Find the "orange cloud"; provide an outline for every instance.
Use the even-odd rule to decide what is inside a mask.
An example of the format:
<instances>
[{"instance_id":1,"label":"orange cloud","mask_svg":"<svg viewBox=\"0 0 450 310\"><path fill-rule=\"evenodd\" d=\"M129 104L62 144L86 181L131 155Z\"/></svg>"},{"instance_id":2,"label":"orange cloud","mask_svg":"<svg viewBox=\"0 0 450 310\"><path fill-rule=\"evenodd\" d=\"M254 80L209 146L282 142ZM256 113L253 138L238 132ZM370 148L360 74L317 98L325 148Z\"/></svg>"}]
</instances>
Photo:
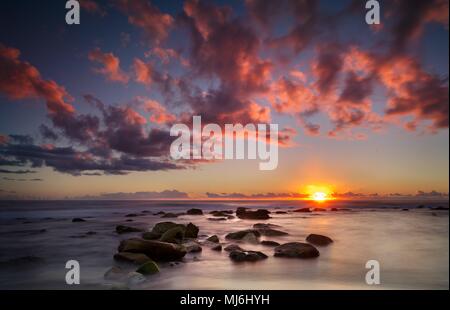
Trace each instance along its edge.
<instances>
[{"instance_id":1,"label":"orange cloud","mask_svg":"<svg viewBox=\"0 0 450 310\"><path fill-rule=\"evenodd\" d=\"M124 83L124 84L128 83L129 79L126 73L121 70L120 65L120 61L118 57L111 53L103 53L98 47L89 53L88 57L90 61L96 62L102 65L102 67L93 69L95 72L104 75L108 80L116 82Z\"/></svg>"}]
</instances>

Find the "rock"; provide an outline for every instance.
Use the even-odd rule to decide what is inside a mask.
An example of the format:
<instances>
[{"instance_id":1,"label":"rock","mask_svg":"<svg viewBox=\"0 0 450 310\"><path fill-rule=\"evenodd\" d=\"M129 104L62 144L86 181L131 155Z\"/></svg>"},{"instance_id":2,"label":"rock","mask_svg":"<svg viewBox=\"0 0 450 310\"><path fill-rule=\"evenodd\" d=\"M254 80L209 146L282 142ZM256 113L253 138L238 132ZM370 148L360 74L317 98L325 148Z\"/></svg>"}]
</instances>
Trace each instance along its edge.
<instances>
[{"instance_id":1,"label":"rock","mask_svg":"<svg viewBox=\"0 0 450 310\"><path fill-rule=\"evenodd\" d=\"M178 216L178 214L172 213L165 213L165 214L160 217L163 218L177 218Z\"/></svg>"},{"instance_id":2,"label":"rock","mask_svg":"<svg viewBox=\"0 0 450 310\"><path fill-rule=\"evenodd\" d=\"M137 272L144 275L149 275L154 274L159 272L159 268L157 264L154 261L150 260L139 267L136 271Z\"/></svg>"},{"instance_id":3,"label":"rock","mask_svg":"<svg viewBox=\"0 0 450 310\"><path fill-rule=\"evenodd\" d=\"M224 217L220 217L218 218L208 218L208 220L213 221L225 221L228 219Z\"/></svg>"},{"instance_id":4,"label":"rock","mask_svg":"<svg viewBox=\"0 0 450 310\"><path fill-rule=\"evenodd\" d=\"M264 240L260 242L262 243L261 244L265 246L273 246L273 247L281 245L277 242L268 240Z\"/></svg>"},{"instance_id":5,"label":"rock","mask_svg":"<svg viewBox=\"0 0 450 310\"><path fill-rule=\"evenodd\" d=\"M193 244L185 245L185 246L187 253L197 253L202 251L202 247L199 245L195 243L191 243Z\"/></svg>"},{"instance_id":6,"label":"rock","mask_svg":"<svg viewBox=\"0 0 450 310\"><path fill-rule=\"evenodd\" d=\"M212 242L217 243L221 242L220 241L217 235L213 235L208 238L205 240Z\"/></svg>"},{"instance_id":7,"label":"rock","mask_svg":"<svg viewBox=\"0 0 450 310\"><path fill-rule=\"evenodd\" d=\"M138 215L139 214L132 213L130 214L125 215L125 217L137 217Z\"/></svg>"},{"instance_id":8,"label":"rock","mask_svg":"<svg viewBox=\"0 0 450 310\"><path fill-rule=\"evenodd\" d=\"M233 250L235 251L231 251L229 255L230 259L236 262L244 262L246 261L253 262L261 260L266 259L268 256L261 252L257 251L247 251Z\"/></svg>"},{"instance_id":9,"label":"rock","mask_svg":"<svg viewBox=\"0 0 450 310\"><path fill-rule=\"evenodd\" d=\"M185 231L185 237L188 238L197 238L199 230L199 228L195 225L191 223L190 223L186 226Z\"/></svg>"},{"instance_id":10,"label":"rock","mask_svg":"<svg viewBox=\"0 0 450 310\"><path fill-rule=\"evenodd\" d=\"M407 208L403 208L402 211L409 211L409 209Z\"/></svg>"},{"instance_id":11,"label":"rock","mask_svg":"<svg viewBox=\"0 0 450 310\"><path fill-rule=\"evenodd\" d=\"M146 240L156 240L160 238L161 236L161 234L153 232L154 231L149 231L151 232L145 232L142 234L142 238Z\"/></svg>"},{"instance_id":12,"label":"rock","mask_svg":"<svg viewBox=\"0 0 450 310\"><path fill-rule=\"evenodd\" d=\"M209 213L215 217L226 217L231 213L229 213L225 211L212 211Z\"/></svg>"},{"instance_id":13,"label":"rock","mask_svg":"<svg viewBox=\"0 0 450 310\"><path fill-rule=\"evenodd\" d=\"M116 232L119 234L135 232L141 232L144 230L137 228L123 225L119 225L117 226L116 227Z\"/></svg>"},{"instance_id":14,"label":"rock","mask_svg":"<svg viewBox=\"0 0 450 310\"><path fill-rule=\"evenodd\" d=\"M163 215L166 213L164 211L160 211L153 214L154 215Z\"/></svg>"},{"instance_id":15,"label":"rock","mask_svg":"<svg viewBox=\"0 0 450 310\"><path fill-rule=\"evenodd\" d=\"M326 236L317 234L311 234L307 236L306 241L315 245L324 246L325 246L333 242L334 241L330 238Z\"/></svg>"},{"instance_id":16,"label":"rock","mask_svg":"<svg viewBox=\"0 0 450 310\"><path fill-rule=\"evenodd\" d=\"M227 246L223 249L228 252L235 251L244 251L240 246L235 244L232 244Z\"/></svg>"},{"instance_id":17,"label":"rock","mask_svg":"<svg viewBox=\"0 0 450 310\"><path fill-rule=\"evenodd\" d=\"M173 223L175 222L159 222L161 223L157 223L152 229L152 232L161 235L170 229L180 226L184 227L184 225Z\"/></svg>"},{"instance_id":18,"label":"rock","mask_svg":"<svg viewBox=\"0 0 450 310\"><path fill-rule=\"evenodd\" d=\"M252 244L259 244L259 241L257 236L253 233L248 233L240 240L243 242L249 243Z\"/></svg>"},{"instance_id":19,"label":"rock","mask_svg":"<svg viewBox=\"0 0 450 310\"><path fill-rule=\"evenodd\" d=\"M114 255L114 259L118 261L121 261L128 262L136 264L141 265L149 261L150 259L147 255L140 253L123 252L119 252Z\"/></svg>"},{"instance_id":20,"label":"rock","mask_svg":"<svg viewBox=\"0 0 450 310\"><path fill-rule=\"evenodd\" d=\"M131 219L127 219L126 222L133 222L133 220Z\"/></svg>"},{"instance_id":21,"label":"rock","mask_svg":"<svg viewBox=\"0 0 450 310\"><path fill-rule=\"evenodd\" d=\"M136 272L131 272L127 274L127 286L135 286L145 282L146 279L145 276L140 273Z\"/></svg>"},{"instance_id":22,"label":"rock","mask_svg":"<svg viewBox=\"0 0 450 310\"><path fill-rule=\"evenodd\" d=\"M226 218L230 220L231 219L235 219L235 216L231 215L228 215Z\"/></svg>"},{"instance_id":23,"label":"rock","mask_svg":"<svg viewBox=\"0 0 450 310\"><path fill-rule=\"evenodd\" d=\"M189 209L186 213L188 215L203 215L203 211L201 209L191 208L193 209Z\"/></svg>"},{"instance_id":24,"label":"rock","mask_svg":"<svg viewBox=\"0 0 450 310\"><path fill-rule=\"evenodd\" d=\"M324 208L314 208L313 211L319 212L323 212L328 211Z\"/></svg>"},{"instance_id":25,"label":"rock","mask_svg":"<svg viewBox=\"0 0 450 310\"><path fill-rule=\"evenodd\" d=\"M126 275L126 274L120 267L114 266L105 272L104 277L107 280L119 280L125 277Z\"/></svg>"},{"instance_id":26,"label":"rock","mask_svg":"<svg viewBox=\"0 0 450 310\"><path fill-rule=\"evenodd\" d=\"M241 219L268 219L271 217L268 215L271 213L267 210L263 209L259 209L255 211L249 210L245 209L247 208L239 207L236 212L236 215Z\"/></svg>"},{"instance_id":27,"label":"rock","mask_svg":"<svg viewBox=\"0 0 450 310\"><path fill-rule=\"evenodd\" d=\"M85 234L88 235L94 235L98 233L94 231L93 231L89 231Z\"/></svg>"},{"instance_id":28,"label":"rock","mask_svg":"<svg viewBox=\"0 0 450 310\"><path fill-rule=\"evenodd\" d=\"M282 227L280 226L275 224L267 223L257 223L253 225L253 228L256 229L269 229Z\"/></svg>"},{"instance_id":29,"label":"rock","mask_svg":"<svg viewBox=\"0 0 450 310\"><path fill-rule=\"evenodd\" d=\"M184 238L186 228L179 226L171 228L167 231L161 236L160 241L165 242L179 244L181 244Z\"/></svg>"},{"instance_id":30,"label":"rock","mask_svg":"<svg viewBox=\"0 0 450 310\"><path fill-rule=\"evenodd\" d=\"M426 207L424 205L420 205L415 208L421 209Z\"/></svg>"},{"instance_id":31,"label":"rock","mask_svg":"<svg viewBox=\"0 0 450 310\"><path fill-rule=\"evenodd\" d=\"M293 212L311 212L310 208L301 208L299 209L293 210Z\"/></svg>"},{"instance_id":32,"label":"rock","mask_svg":"<svg viewBox=\"0 0 450 310\"><path fill-rule=\"evenodd\" d=\"M211 250L216 251L222 251L222 245L218 244L214 246L211 248Z\"/></svg>"},{"instance_id":33,"label":"rock","mask_svg":"<svg viewBox=\"0 0 450 310\"><path fill-rule=\"evenodd\" d=\"M72 222L85 222L87 221L81 218L74 218L73 217Z\"/></svg>"},{"instance_id":34,"label":"rock","mask_svg":"<svg viewBox=\"0 0 450 310\"><path fill-rule=\"evenodd\" d=\"M338 209L336 208L332 208L331 211L338 211Z\"/></svg>"},{"instance_id":35,"label":"rock","mask_svg":"<svg viewBox=\"0 0 450 310\"><path fill-rule=\"evenodd\" d=\"M286 243L279 246L275 247L274 252L275 250L274 256L277 257L304 258L314 258L320 255L319 251L313 246L309 244L305 243L295 242L289 242L291 243Z\"/></svg>"},{"instance_id":36,"label":"rock","mask_svg":"<svg viewBox=\"0 0 450 310\"><path fill-rule=\"evenodd\" d=\"M253 234L257 237L259 238L261 235L259 231L254 229L247 229L249 230L244 230L230 233L225 236L226 239L240 240L245 237L248 233L252 233Z\"/></svg>"},{"instance_id":37,"label":"rock","mask_svg":"<svg viewBox=\"0 0 450 310\"><path fill-rule=\"evenodd\" d=\"M258 229L258 230L262 235L267 236L273 236L271 237L277 236L281 236L288 235L288 233L283 231L268 228L266 229Z\"/></svg>"},{"instance_id":38,"label":"rock","mask_svg":"<svg viewBox=\"0 0 450 310\"><path fill-rule=\"evenodd\" d=\"M432 208L432 210L443 211L449 211L449 208L447 207L441 206L436 207Z\"/></svg>"},{"instance_id":39,"label":"rock","mask_svg":"<svg viewBox=\"0 0 450 310\"><path fill-rule=\"evenodd\" d=\"M275 214L287 214L287 212L285 211L276 211Z\"/></svg>"},{"instance_id":40,"label":"rock","mask_svg":"<svg viewBox=\"0 0 450 310\"><path fill-rule=\"evenodd\" d=\"M118 252L124 252L141 253L145 254L150 258L156 261L167 261L178 260L185 256L187 250L182 246L171 243L164 242L153 240L147 240L136 238L131 238L133 239L122 240L118 248Z\"/></svg>"}]
</instances>

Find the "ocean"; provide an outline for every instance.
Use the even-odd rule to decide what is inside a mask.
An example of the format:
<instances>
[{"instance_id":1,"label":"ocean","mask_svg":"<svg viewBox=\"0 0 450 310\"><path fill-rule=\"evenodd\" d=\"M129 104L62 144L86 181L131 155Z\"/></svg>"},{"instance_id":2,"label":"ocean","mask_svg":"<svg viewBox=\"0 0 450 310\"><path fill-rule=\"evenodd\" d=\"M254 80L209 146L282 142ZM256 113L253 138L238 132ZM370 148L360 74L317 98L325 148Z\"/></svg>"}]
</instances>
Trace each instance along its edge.
<instances>
[{"instance_id":1,"label":"ocean","mask_svg":"<svg viewBox=\"0 0 450 310\"><path fill-rule=\"evenodd\" d=\"M0 289L233 289L449 289L449 210L432 210L438 206L448 207L448 201L350 201L327 201L322 203L306 201L88 201L65 200L61 201L0 201ZM209 236L216 234L224 246L231 243L224 238L227 233L251 228L256 223L268 223L279 225L277 229L287 232L286 236L260 238L281 243L305 241L306 236L312 233L325 235L333 239L333 243L327 246L317 246L321 256L313 259L301 259L273 257L274 248L259 244L240 244L244 249L260 251L268 255L267 259L255 262L233 262L226 251L214 251L205 245L201 253L188 253L180 263L159 263L160 273L133 280L108 280L104 275L112 266L119 266L127 272L133 272L137 267L116 262L113 257L121 240L140 236L141 233L116 234L115 227L120 224L150 230L157 222L169 221L186 224L192 222L200 228L198 240L203 241ZM211 221L209 212L215 210L234 210L238 207L261 208L271 211L269 220L247 220L237 218L220 221ZM366 264L371 259L380 263L380 285L368 285L365 280ZM80 285L68 285L64 279L68 270L65 266L68 260L77 260L80 265ZM205 215L181 215L176 218L160 218L159 211L178 213L186 212L189 208L201 208ZM296 213L291 211L302 207L327 208L325 212ZM85 222L72 222L72 218L83 218ZM331 211L331 207L341 211ZM275 211L287 212L279 214Z\"/></svg>"}]
</instances>

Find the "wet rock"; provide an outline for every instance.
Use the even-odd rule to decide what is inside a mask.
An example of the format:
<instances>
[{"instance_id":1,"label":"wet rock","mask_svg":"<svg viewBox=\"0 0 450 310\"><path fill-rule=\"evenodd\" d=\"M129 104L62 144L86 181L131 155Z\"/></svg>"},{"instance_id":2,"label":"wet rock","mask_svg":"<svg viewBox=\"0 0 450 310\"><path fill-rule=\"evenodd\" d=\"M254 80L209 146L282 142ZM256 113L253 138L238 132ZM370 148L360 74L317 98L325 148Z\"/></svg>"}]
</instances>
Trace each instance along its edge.
<instances>
[{"instance_id":1,"label":"wet rock","mask_svg":"<svg viewBox=\"0 0 450 310\"><path fill-rule=\"evenodd\" d=\"M277 242L268 240L263 240L262 242L261 240L261 245L268 246L270 246L275 247L281 245Z\"/></svg>"},{"instance_id":2,"label":"wet rock","mask_svg":"<svg viewBox=\"0 0 450 310\"><path fill-rule=\"evenodd\" d=\"M409 209L407 208L403 208L402 211L409 211Z\"/></svg>"},{"instance_id":3,"label":"wet rock","mask_svg":"<svg viewBox=\"0 0 450 310\"><path fill-rule=\"evenodd\" d=\"M74 218L73 217L72 222L85 222L87 221L82 218Z\"/></svg>"},{"instance_id":4,"label":"wet rock","mask_svg":"<svg viewBox=\"0 0 450 310\"><path fill-rule=\"evenodd\" d=\"M205 240L215 243L219 243L220 241L217 235L213 235L208 238Z\"/></svg>"},{"instance_id":5,"label":"wet rock","mask_svg":"<svg viewBox=\"0 0 450 310\"><path fill-rule=\"evenodd\" d=\"M240 240L243 242L253 244L259 244L259 240L257 236L253 233L248 233Z\"/></svg>"},{"instance_id":6,"label":"wet rock","mask_svg":"<svg viewBox=\"0 0 450 310\"><path fill-rule=\"evenodd\" d=\"M422 209L426 207L423 205L419 205L415 208Z\"/></svg>"},{"instance_id":7,"label":"wet rock","mask_svg":"<svg viewBox=\"0 0 450 310\"><path fill-rule=\"evenodd\" d=\"M228 215L226 218L230 220L231 219L235 219L235 216L231 215Z\"/></svg>"},{"instance_id":8,"label":"wet rock","mask_svg":"<svg viewBox=\"0 0 450 310\"><path fill-rule=\"evenodd\" d=\"M136 271L137 272L144 275L149 275L154 274L159 272L159 268L157 264L154 261L150 260L140 266Z\"/></svg>"},{"instance_id":9,"label":"wet rock","mask_svg":"<svg viewBox=\"0 0 450 310\"><path fill-rule=\"evenodd\" d=\"M195 225L191 223L190 223L186 226L185 231L185 237L188 238L197 238L199 230L199 228Z\"/></svg>"},{"instance_id":10,"label":"wet rock","mask_svg":"<svg viewBox=\"0 0 450 310\"><path fill-rule=\"evenodd\" d=\"M119 252L114 255L114 259L118 261L127 262L136 264L141 265L149 261L150 259L147 255L140 253L123 252Z\"/></svg>"},{"instance_id":11,"label":"wet rock","mask_svg":"<svg viewBox=\"0 0 450 310\"><path fill-rule=\"evenodd\" d=\"M169 261L178 260L185 256L186 250L183 246L170 243L153 240L147 240L136 238L131 238L133 239L122 240L118 248L118 252L124 252L141 253L145 254L150 258L156 261Z\"/></svg>"},{"instance_id":12,"label":"wet rock","mask_svg":"<svg viewBox=\"0 0 450 310\"><path fill-rule=\"evenodd\" d=\"M131 272L126 275L127 279L127 286L135 286L145 282L146 279L144 275L140 273L136 272Z\"/></svg>"},{"instance_id":13,"label":"wet rock","mask_svg":"<svg viewBox=\"0 0 450 310\"><path fill-rule=\"evenodd\" d=\"M331 211L338 211L338 209L336 208L332 208Z\"/></svg>"},{"instance_id":14,"label":"wet rock","mask_svg":"<svg viewBox=\"0 0 450 310\"><path fill-rule=\"evenodd\" d=\"M186 249L187 253L197 253L202 251L202 247L199 245L195 243L190 243L192 244L186 244L184 245Z\"/></svg>"},{"instance_id":15,"label":"wet rock","mask_svg":"<svg viewBox=\"0 0 450 310\"><path fill-rule=\"evenodd\" d=\"M307 236L306 241L315 245L324 246L325 246L333 242L334 241L330 238L326 236L317 234L311 234Z\"/></svg>"},{"instance_id":16,"label":"wet rock","mask_svg":"<svg viewBox=\"0 0 450 310\"><path fill-rule=\"evenodd\" d=\"M121 267L114 266L105 272L104 277L107 280L115 280L115 281L123 279L126 275L125 271L120 268Z\"/></svg>"},{"instance_id":17,"label":"wet rock","mask_svg":"<svg viewBox=\"0 0 450 310\"><path fill-rule=\"evenodd\" d=\"M217 218L208 218L208 220L213 221L225 221L228 219L224 217L219 217Z\"/></svg>"},{"instance_id":18,"label":"wet rock","mask_svg":"<svg viewBox=\"0 0 450 310\"><path fill-rule=\"evenodd\" d=\"M253 262L261 260L266 259L268 256L261 252L257 251L247 251L233 250L235 251L231 251L229 255L230 259L236 262L243 262L247 261L249 262Z\"/></svg>"},{"instance_id":19,"label":"wet rock","mask_svg":"<svg viewBox=\"0 0 450 310\"><path fill-rule=\"evenodd\" d=\"M279 228L282 226L270 223L257 223L253 225L253 228L256 229L268 229Z\"/></svg>"},{"instance_id":20,"label":"wet rock","mask_svg":"<svg viewBox=\"0 0 450 310\"><path fill-rule=\"evenodd\" d=\"M172 213L165 213L165 214L160 217L163 218L177 218L178 216L178 214Z\"/></svg>"},{"instance_id":21,"label":"wet rock","mask_svg":"<svg viewBox=\"0 0 450 310\"><path fill-rule=\"evenodd\" d=\"M149 231L151 232L145 232L142 234L142 238L146 240L156 240L160 238L161 236L161 234L153 232L154 231Z\"/></svg>"},{"instance_id":22,"label":"wet rock","mask_svg":"<svg viewBox=\"0 0 450 310\"><path fill-rule=\"evenodd\" d=\"M225 236L226 239L239 240L240 240L250 233L255 235L256 237L260 237L261 235L259 231L254 229L247 229L249 230L244 230L230 233Z\"/></svg>"},{"instance_id":23,"label":"wet rock","mask_svg":"<svg viewBox=\"0 0 450 310\"><path fill-rule=\"evenodd\" d=\"M277 257L301 258L314 258L320 255L319 251L313 246L309 244L305 243L295 242L291 242L289 243L283 244L279 246L275 247L274 252L275 250L274 256Z\"/></svg>"},{"instance_id":24,"label":"wet rock","mask_svg":"<svg viewBox=\"0 0 450 310\"><path fill-rule=\"evenodd\" d=\"M170 229L180 226L184 227L184 225L173 223L175 222L162 222L155 224L153 228L152 227L152 232L156 234L160 234L161 235Z\"/></svg>"},{"instance_id":25,"label":"wet rock","mask_svg":"<svg viewBox=\"0 0 450 310\"><path fill-rule=\"evenodd\" d=\"M119 225L117 226L116 227L116 232L119 234L135 232L141 232L144 230L137 228L124 225Z\"/></svg>"},{"instance_id":26,"label":"wet rock","mask_svg":"<svg viewBox=\"0 0 450 310\"><path fill-rule=\"evenodd\" d=\"M313 211L319 212L323 212L328 211L324 208L314 208Z\"/></svg>"},{"instance_id":27,"label":"wet rock","mask_svg":"<svg viewBox=\"0 0 450 310\"><path fill-rule=\"evenodd\" d=\"M216 251L222 251L222 245L218 244L216 245L212 247L211 246L211 250Z\"/></svg>"},{"instance_id":28,"label":"wet rock","mask_svg":"<svg viewBox=\"0 0 450 310\"><path fill-rule=\"evenodd\" d=\"M228 252L235 251L244 251L239 245L235 244L232 244L227 246L223 249Z\"/></svg>"},{"instance_id":29,"label":"wet rock","mask_svg":"<svg viewBox=\"0 0 450 310\"><path fill-rule=\"evenodd\" d=\"M275 211L275 214L286 214L289 212L283 211Z\"/></svg>"},{"instance_id":30,"label":"wet rock","mask_svg":"<svg viewBox=\"0 0 450 310\"><path fill-rule=\"evenodd\" d=\"M127 219L126 222L133 222L133 219Z\"/></svg>"},{"instance_id":31,"label":"wet rock","mask_svg":"<svg viewBox=\"0 0 450 310\"><path fill-rule=\"evenodd\" d=\"M247 208L239 207L236 212L237 217L241 219L268 219L270 218L269 214L271 213L267 210L263 209L259 209L254 211L252 210L248 210Z\"/></svg>"},{"instance_id":32,"label":"wet rock","mask_svg":"<svg viewBox=\"0 0 450 310\"><path fill-rule=\"evenodd\" d=\"M215 217L228 217L226 216L230 215L230 213L226 211L211 211L210 214Z\"/></svg>"},{"instance_id":33,"label":"wet rock","mask_svg":"<svg viewBox=\"0 0 450 310\"><path fill-rule=\"evenodd\" d=\"M273 237L276 236L283 236L288 235L288 233L283 231L278 230L269 228L265 228L267 229L258 229L258 230L262 235L267 236Z\"/></svg>"},{"instance_id":34,"label":"wet rock","mask_svg":"<svg viewBox=\"0 0 450 310\"><path fill-rule=\"evenodd\" d=\"M165 242L179 244L181 244L184 238L185 234L185 228L181 226L176 226L163 233L160 239L160 241Z\"/></svg>"},{"instance_id":35,"label":"wet rock","mask_svg":"<svg viewBox=\"0 0 450 310\"><path fill-rule=\"evenodd\" d=\"M443 211L449 211L449 207L440 206L432 208L432 210Z\"/></svg>"},{"instance_id":36,"label":"wet rock","mask_svg":"<svg viewBox=\"0 0 450 310\"><path fill-rule=\"evenodd\" d=\"M203 215L203 211L201 209L193 208L191 209L190 209L185 213L188 215Z\"/></svg>"},{"instance_id":37,"label":"wet rock","mask_svg":"<svg viewBox=\"0 0 450 310\"><path fill-rule=\"evenodd\" d=\"M132 213L130 214L125 215L125 217L137 217L138 215L139 214Z\"/></svg>"},{"instance_id":38,"label":"wet rock","mask_svg":"<svg viewBox=\"0 0 450 310\"><path fill-rule=\"evenodd\" d=\"M305 213L311 212L310 208L301 208L299 209L293 210L293 212L307 212Z\"/></svg>"},{"instance_id":39,"label":"wet rock","mask_svg":"<svg viewBox=\"0 0 450 310\"><path fill-rule=\"evenodd\" d=\"M160 211L153 214L154 215L163 215L166 213L164 211Z\"/></svg>"},{"instance_id":40,"label":"wet rock","mask_svg":"<svg viewBox=\"0 0 450 310\"><path fill-rule=\"evenodd\" d=\"M98 233L94 231L89 231L85 234L88 235L95 235Z\"/></svg>"}]
</instances>

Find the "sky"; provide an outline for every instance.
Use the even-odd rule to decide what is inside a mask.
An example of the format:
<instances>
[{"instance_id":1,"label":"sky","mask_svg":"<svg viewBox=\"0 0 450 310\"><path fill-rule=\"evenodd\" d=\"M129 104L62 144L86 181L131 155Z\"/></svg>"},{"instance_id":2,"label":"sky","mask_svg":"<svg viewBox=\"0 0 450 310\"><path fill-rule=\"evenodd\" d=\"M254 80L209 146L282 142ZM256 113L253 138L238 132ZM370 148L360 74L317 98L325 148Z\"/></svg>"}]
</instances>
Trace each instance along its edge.
<instances>
[{"instance_id":1,"label":"sky","mask_svg":"<svg viewBox=\"0 0 450 310\"><path fill-rule=\"evenodd\" d=\"M65 1L7 1L0 2L0 198L51 199L88 197L165 198L297 198L320 190L339 197L370 197L407 195L415 197L448 197L449 180L448 91L449 46L448 31L448 1L380 1L381 21L380 25L367 25L365 1L252 0L242 1L149 1L145 0L81 1L80 25L67 25ZM170 127L176 123L190 124L193 115L200 115L204 124L278 124L279 156L277 169L267 171L258 170L258 160L173 160L170 156Z\"/></svg>"}]
</instances>

